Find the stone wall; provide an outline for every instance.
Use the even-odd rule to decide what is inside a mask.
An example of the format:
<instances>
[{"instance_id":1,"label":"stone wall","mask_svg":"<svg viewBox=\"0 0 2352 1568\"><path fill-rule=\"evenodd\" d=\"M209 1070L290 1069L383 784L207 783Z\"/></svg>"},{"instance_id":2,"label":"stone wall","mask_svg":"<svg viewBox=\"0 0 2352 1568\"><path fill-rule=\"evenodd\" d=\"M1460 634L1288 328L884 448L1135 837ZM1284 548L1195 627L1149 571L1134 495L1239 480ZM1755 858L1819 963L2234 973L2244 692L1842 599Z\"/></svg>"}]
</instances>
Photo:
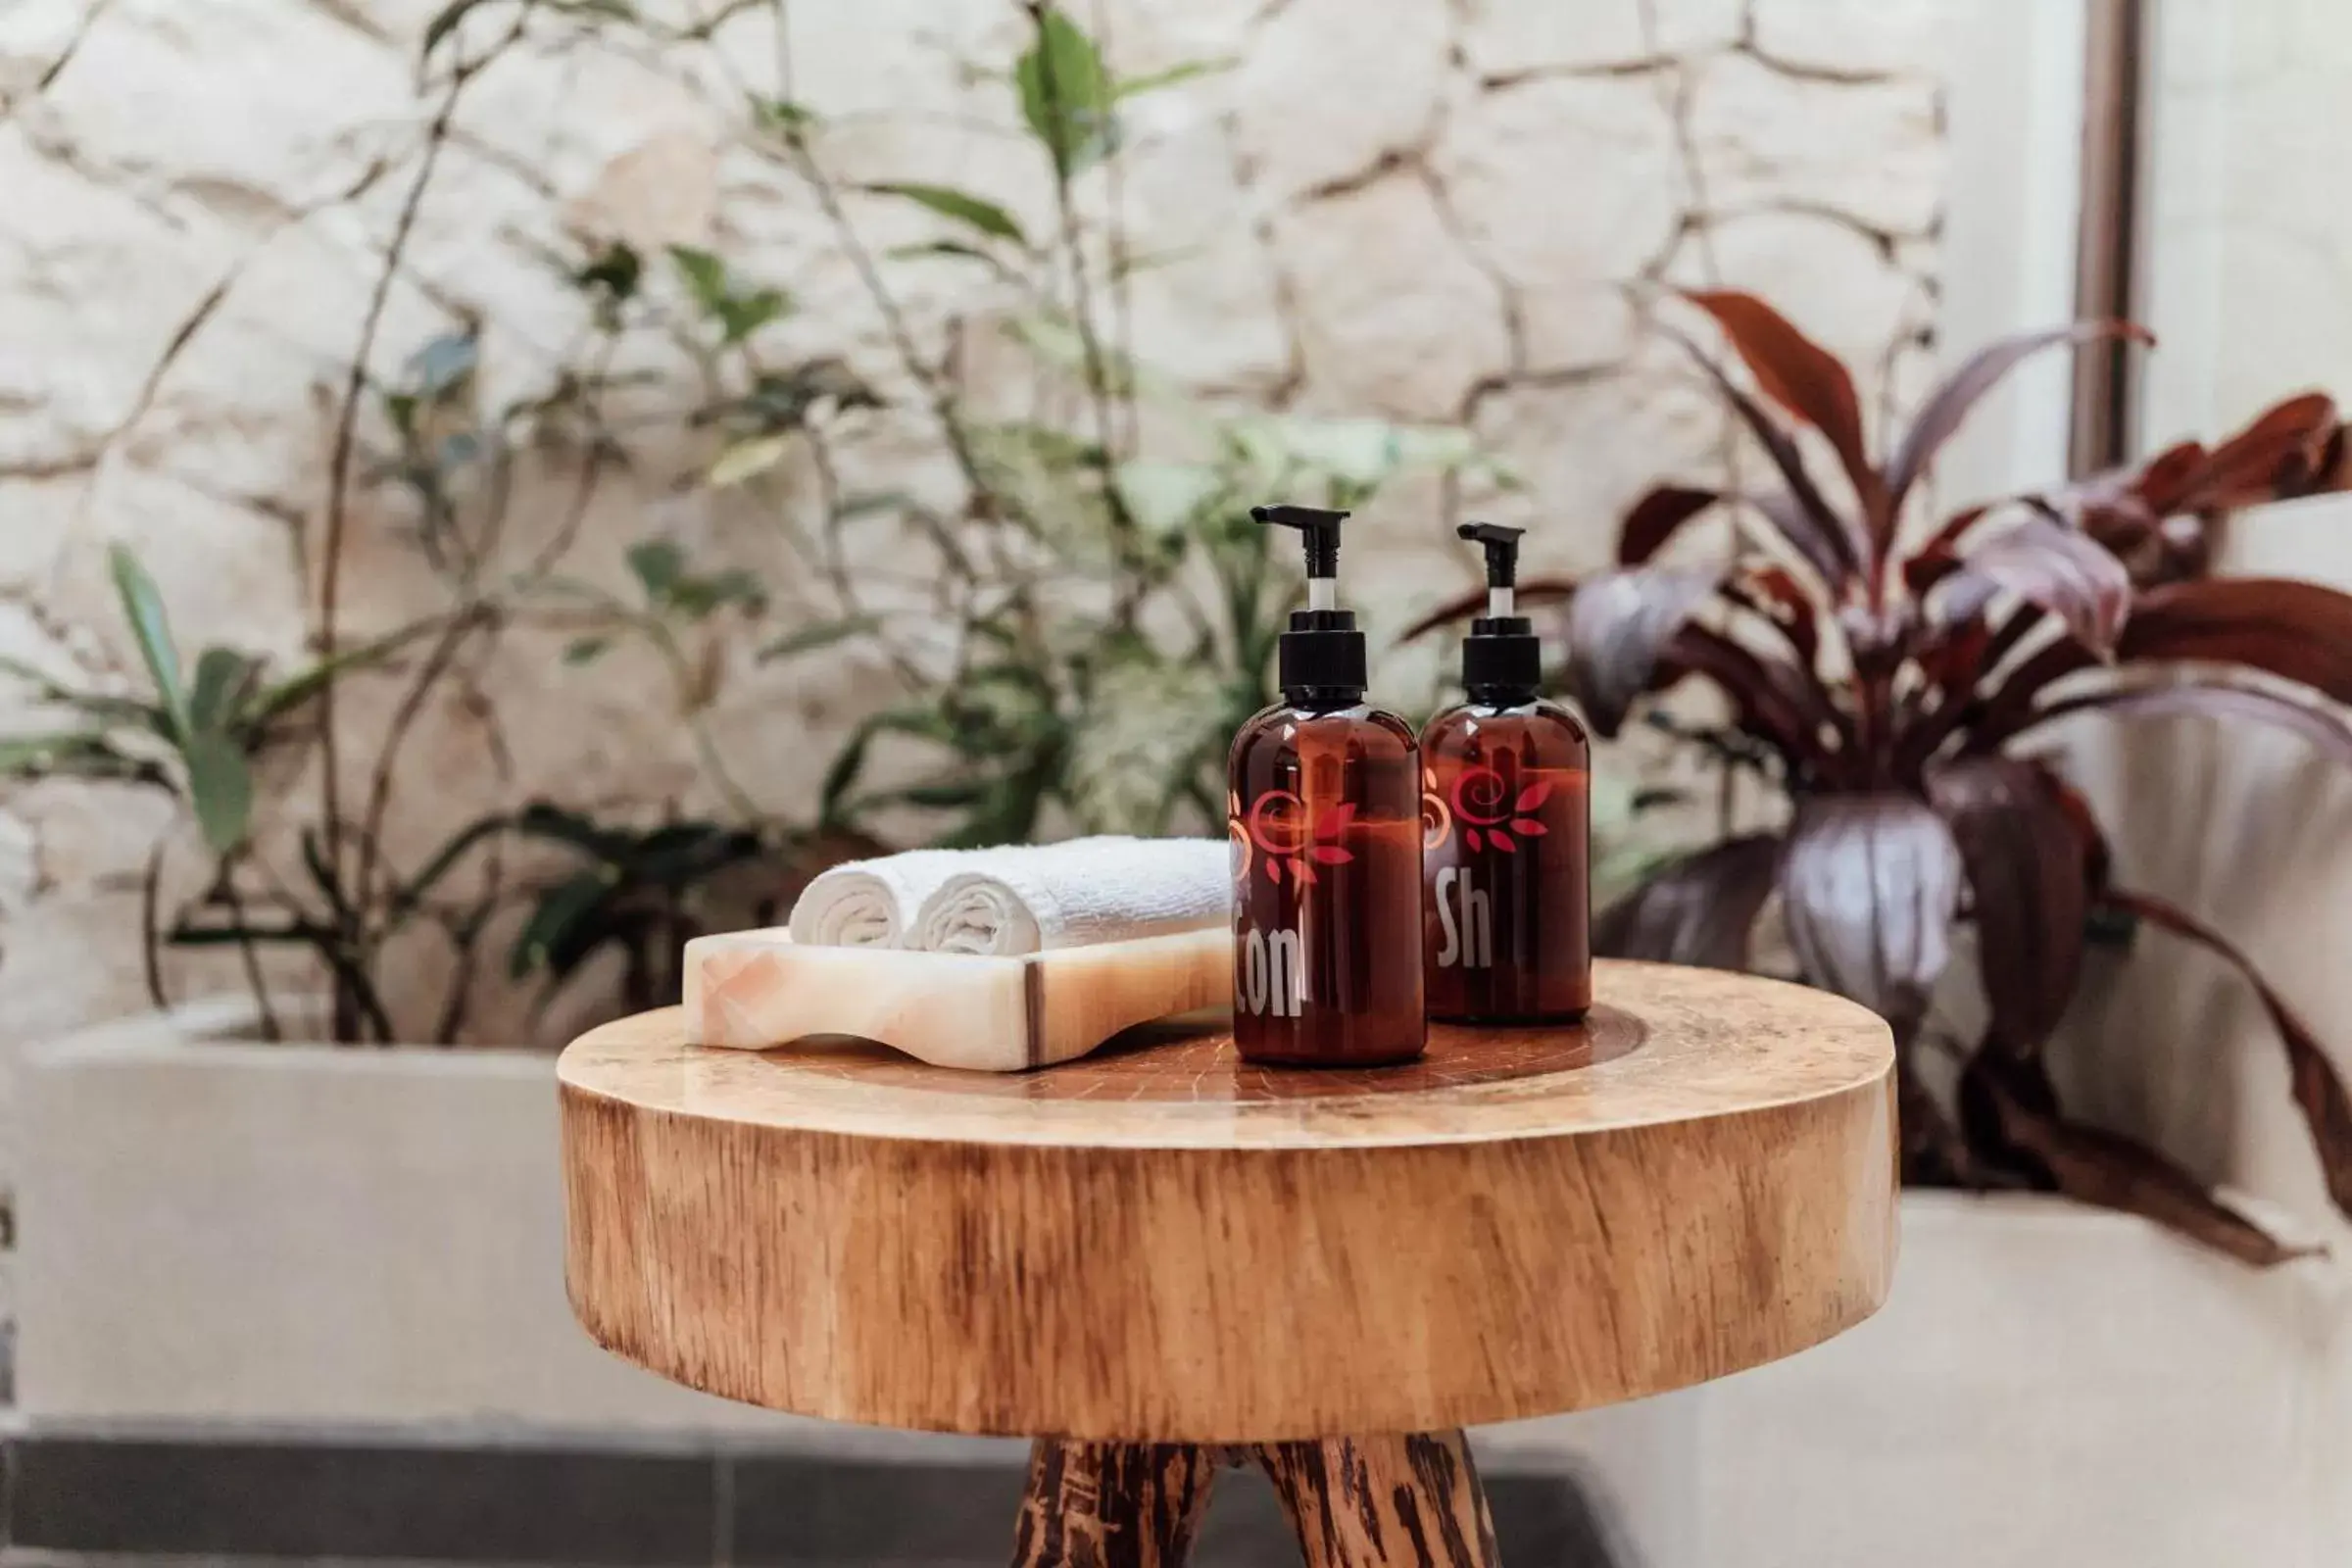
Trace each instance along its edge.
<instances>
[{"instance_id":1,"label":"stone wall","mask_svg":"<svg viewBox=\"0 0 2352 1568\"><path fill-rule=\"evenodd\" d=\"M136 686L138 666L107 583L107 542L132 543L160 580L185 649L224 643L291 666L315 651L337 413L387 242L412 221L368 365L388 385L423 343L473 322L485 401L543 392L583 332L583 300L552 261L605 240L706 246L797 296L799 311L765 331L781 353L842 355L895 403L844 448L845 484L923 488L942 462L858 270L812 192L746 134L745 97L790 67L792 95L824 118L821 154L839 186L915 179L991 192L1033 232L1055 223L1053 196L1004 75L1026 35L1019 7L998 0L800 0L781 62L768 8L709 1L651 8L709 44L656 49L555 4L468 85L438 138L449 62L419 74L418 47L441 0L19 0L0 26L0 651L81 686ZM1124 75L1203 60L1222 67L1134 101L1115 173L1081 192L1089 225L1115 208L1140 257L1125 305L1138 360L1206 403L1464 427L1525 480L1515 492L1404 483L1370 508L1350 570L1377 636L1477 579L1439 518L1468 504L1536 526L1535 564L1571 569L1603 560L1615 512L1656 478L1712 474L1735 458L1721 415L1651 324L1661 284L1722 283L1764 292L1859 368L1872 404L1916 388L1934 350L1944 173L1938 59L1959 6L1924 0L1113 0L1075 8ZM729 805L677 710L676 670L638 650L567 666L562 631L515 628L468 653L418 712L382 830L386 857L414 860L469 812L528 794L644 817ZM774 667L749 656L806 610L760 509L804 505L809 474L788 467L757 494L683 486L704 457L671 450L597 490L566 565L591 585L625 587L624 551L652 535L680 541L696 562L760 571L777 601L758 625L721 616L690 672L724 771L763 810L805 804L849 721L889 695L888 663L854 648ZM192 892L201 857L169 802L134 787L55 780L11 790L0 814L0 1031L20 1040L144 1004L137 923L151 845L166 839L165 894ZM343 537L339 647L428 610L443 587L420 561L416 522L370 477L387 436L371 417ZM924 354L964 335L984 384L999 284L954 258L889 265ZM317 757L293 756L263 777L262 819L281 876L301 875L286 824L316 811ZM551 458L514 475L514 528L533 539L566 527L570 471ZM909 203L849 193L843 215L874 255L941 231ZM360 686L338 711L342 752L362 781L404 685ZM234 970L175 955L169 982L181 995L234 982ZM484 1006L472 1032L496 1039L534 1027L516 999ZM514 8L488 4L463 24L461 51L498 37ZM899 545L851 540L854 567L884 583ZM1427 689L1434 653L1391 662L1398 686ZM643 361L656 386L693 374L675 354Z\"/></svg>"}]
</instances>

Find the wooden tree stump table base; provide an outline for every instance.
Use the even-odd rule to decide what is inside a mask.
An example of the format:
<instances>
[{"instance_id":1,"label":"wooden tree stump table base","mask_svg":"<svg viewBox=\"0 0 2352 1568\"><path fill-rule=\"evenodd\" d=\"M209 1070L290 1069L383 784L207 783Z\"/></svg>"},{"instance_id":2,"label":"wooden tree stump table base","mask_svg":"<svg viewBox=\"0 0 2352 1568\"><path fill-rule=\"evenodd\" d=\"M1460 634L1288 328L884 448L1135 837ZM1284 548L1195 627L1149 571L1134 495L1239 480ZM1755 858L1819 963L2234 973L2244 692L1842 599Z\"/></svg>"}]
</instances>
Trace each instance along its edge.
<instances>
[{"instance_id":1,"label":"wooden tree stump table base","mask_svg":"<svg viewBox=\"0 0 2352 1568\"><path fill-rule=\"evenodd\" d=\"M687 1047L675 1009L609 1024L574 1043L561 1062L570 1299L588 1332L615 1352L690 1387L808 1416L944 1432L1039 1436L1015 1541L1019 1564L1178 1563L1223 1465L1254 1462L1272 1477L1311 1565L1492 1564L1494 1540L1461 1427L1602 1405L1720 1377L1817 1344L1875 1311L1888 1288L1894 1249L1893 1053L1883 1022L1821 992L1703 970L1602 963L1592 1017L1568 1030L1434 1028L1424 1060L1384 1070L1282 1071L1241 1063L1225 1034L1138 1036L1074 1064L1017 1076L953 1073L854 1042L814 1042L760 1054Z\"/></svg>"},{"instance_id":2,"label":"wooden tree stump table base","mask_svg":"<svg viewBox=\"0 0 2352 1568\"><path fill-rule=\"evenodd\" d=\"M1232 1447L1037 1440L1016 1535L1013 1568L1086 1564L1108 1568L1147 1568L1183 1563L1221 1466L1253 1463L1265 1470L1297 1533L1308 1568L1373 1568L1401 1561L1456 1568L1490 1568L1496 1560L1492 1525L1465 1438L1456 1428L1449 1432Z\"/></svg>"}]
</instances>

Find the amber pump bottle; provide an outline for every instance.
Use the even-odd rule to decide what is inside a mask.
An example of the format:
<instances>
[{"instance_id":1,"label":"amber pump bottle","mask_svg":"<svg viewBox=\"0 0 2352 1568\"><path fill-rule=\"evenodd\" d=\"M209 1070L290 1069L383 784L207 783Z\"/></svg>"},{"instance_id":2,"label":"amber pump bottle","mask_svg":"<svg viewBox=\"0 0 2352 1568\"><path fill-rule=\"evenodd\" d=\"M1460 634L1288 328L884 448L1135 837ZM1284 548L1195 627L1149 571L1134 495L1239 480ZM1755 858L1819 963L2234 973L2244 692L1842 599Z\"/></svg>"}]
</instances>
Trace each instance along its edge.
<instances>
[{"instance_id":1,"label":"amber pump bottle","mask_svg":"<svg viewBox=\"0 0 2352 1568\"><path fill-rule=\"evenodd\" d=\"M1279 640L1280 702L1255 715L1238 731L1230 754L1228 806L1235 884L1235 1038L1242 1056L1260 1063L1353 1066L1405 1061L1423 1053L1426 1036L1422 974L1420 764L1412 730L1401 718L1366 705L1366 644L1351 612L1338 609L1336 578L1343 512L1272 505L1251 511L1256 521L1299 529L1304 541L1309 599Z\"/></svg>"},{"instance_id":2,"label":"amber pump bottle","mask_svg":"<svg viewBox=\"0 0 2352 1568\"><path fill-rule=\"evenodd\" d=\"M1581 1017L1591 1005L1589 801L1590 742L1581 722L1564 706L1540 698L1540 645L1529 619L1514 612L1519 529L1470 522L1456 531L1485 549L1490 604L1462 646L1466 702L1434 717L1422 730L1426 984L1431 1017L1474 1023L1566 1022Z\"/></svg>"}]
</instances>

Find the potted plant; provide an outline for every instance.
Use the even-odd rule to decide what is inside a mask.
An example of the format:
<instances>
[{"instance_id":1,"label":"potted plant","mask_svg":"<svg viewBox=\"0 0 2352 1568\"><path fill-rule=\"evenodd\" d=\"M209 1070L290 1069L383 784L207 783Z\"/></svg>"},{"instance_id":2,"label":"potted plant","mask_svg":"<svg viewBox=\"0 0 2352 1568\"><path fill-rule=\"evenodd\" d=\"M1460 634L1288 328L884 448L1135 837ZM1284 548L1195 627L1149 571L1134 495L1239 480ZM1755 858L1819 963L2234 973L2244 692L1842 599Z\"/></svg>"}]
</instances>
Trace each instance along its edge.
<instances>
[{"instance_id":1,"label":"potted plant","mask_svg":"<svg viewBox=\"0 0 2352 1568\"><path fill-rule=\"evenodd\" d=\"M1773 482L1752 492L1661 485L1629 510L1611 570L1521 589L1555 602L1563 682L1604 736L1656 698L1655 723L1786 802L1785 822L1725 837L1670 862L1596 918L1595 946L1617 955L1740 968L1759 960L1758 930L1777 923L1794 976L1859 1000L1889 1019L1898 1045L1903 1175L1914 1187L2001 1191L1992 1201L1907 1200L1904 1262L1886 1313L1841 1343L1709 1393L1711 1531L1765 1559L1913 1555L1921 1532L1974 1544L2016 1524L2021 1492L1983 1451L1988 1432L2059 1430L2083 1409L2120 1410L2121 1446L2065 1454L2077 1502L2162 1473L2287 1471L2267 1485L2298 1551L2341 1528L2291 1480L2312 1446L2352 1434L2352 1367L2314 1263L2259 1277L2119 1219L2025 1198L2047 1192L2144 1216L2229 1257L2270 1270L2317 1251L2190 1175L2156 1148L2068 1114L2046 1062L2094 943L2186 940L2243 970L2289 1057L2294 1099L2338 1208L2352 1213L2352 1101L2319 1035L2221 933L2154 892L2118 883L2098 821L2045 742L2066 719L2185 713L2285 728L2340 762L2352 756L2352 597L2306 582L2207 577L2213 529L2239 509L2352 484L2344 426L2324 395L2290 397L2214 447L2183 441L2139 466L1936 518L1918 505L1937 453L1986 392L2034 352L2141 333L2123 323L2091 323L1994 342L1962 362L1902 428L1870 443L1847 369L1758 298L1711 291L1688 297L1722 329L1762 397L1692 350L1767 460ZM1668 557L1687 524L1718 511L1738 517L1729 556ZM2034 1511L2038 1538L2118 1550L2107 1523ZM1948 966L1970 952L1975 1005L1939 1007ZM2021 1442L2016 1462L2046 1470L2053 1456ZM1963 1465L1981 1481L1956 1497L1947 1478ZM2286 1443L2275 1418L2283 1401L2300 1412ZM1715 699L1693 718L1688 690Z\"/></svg>"}]
</instances>

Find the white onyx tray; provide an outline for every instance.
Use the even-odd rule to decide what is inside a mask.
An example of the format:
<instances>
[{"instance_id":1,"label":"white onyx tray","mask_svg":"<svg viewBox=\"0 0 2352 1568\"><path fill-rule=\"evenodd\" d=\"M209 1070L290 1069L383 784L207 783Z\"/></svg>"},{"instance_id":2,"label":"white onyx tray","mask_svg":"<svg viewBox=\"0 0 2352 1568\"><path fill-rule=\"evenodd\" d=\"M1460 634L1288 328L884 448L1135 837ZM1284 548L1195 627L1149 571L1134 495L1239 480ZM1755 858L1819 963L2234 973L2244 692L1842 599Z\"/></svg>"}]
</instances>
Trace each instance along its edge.
<instances>
[{"instance_id":1,"label":"white onyx tray","mask_svg":"<svg viewBox=\"0 0 2352 1568\"><path fill-rule=\"evenodd\" d=\"M927 1063L969 1070L1014 1072L1079 1058L1122 1031L1152 1020L1229 1004L1232 984L1232 937L1226 927L1013 956L986 956L874 949L799 947L781 927L697 938L686 947L683 992L687 1041L704 1046L764 1051L816 1035L849 1035L876 1042Z\"/></svg>"}]
</instances>

